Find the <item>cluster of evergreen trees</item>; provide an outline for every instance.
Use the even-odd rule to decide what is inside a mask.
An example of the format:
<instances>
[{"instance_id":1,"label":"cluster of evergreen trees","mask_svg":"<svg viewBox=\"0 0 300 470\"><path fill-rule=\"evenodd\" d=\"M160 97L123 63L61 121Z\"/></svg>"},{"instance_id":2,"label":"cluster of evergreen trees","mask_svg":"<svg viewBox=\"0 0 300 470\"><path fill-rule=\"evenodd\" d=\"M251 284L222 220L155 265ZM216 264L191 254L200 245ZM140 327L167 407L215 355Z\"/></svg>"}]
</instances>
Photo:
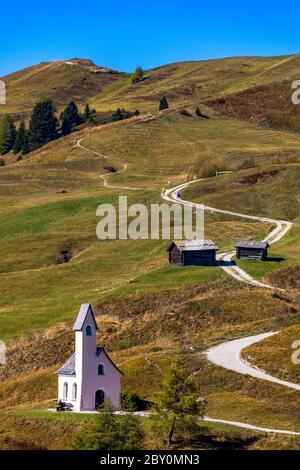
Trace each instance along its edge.
<instances>
[{"instance_id":1,"label":"cluster of evergreen trees","mask_svg":"<svg viewBox=\"0 0 300 470\"><path fill-rule=\"evenodd\" d=\"M5 115L1 122L0 127L0 152L2 155L11 151L15 146L17 141L18 147L20 144L21 134L19 137L19 132L16 131L14 120L9 115ZM22 129L25 129L24 123L22 123Z\"/></svg>"},{"instance_id":2,"label":"cluster of evergreen trees","mask_svg":"<svg viewBox=\"0 0 300 470\"><path fill-rule=\"evenodd\" d=\"M139 110L136 110L136 111L132 113L127 111L123 108L118 108L112 115L111 120L112 118L112 122L118 121L122 120L127 119L133 116L139 116L140 114Z\"/></svg>"},{"instance_id":3,"label":"cluster of evergreen trees","mask_svg":"<svg viewBox=\"0 0 300 470\"><path fill-rule=\"evenodd\" d=\"M79 113L76 103L72 101L66 106L60 117L61 125L56 115L56 110L51 99L43 99L36 104L32 112L28 129L27 129L24 121L21 122L17 130L13 118L9 115L5 115L0 124L0 154L3 155L11 151L15 154L23 155L42 146L51 141L56 139L61 135L66 135L70 133L74 127L84 122L88 122L93 123L96 111L90 108L89 104L86 104L83 115Z\"/></svg>"},{"instance_id":4,"label":"cluster of evergreen trees","mask_svg":"<svg viewBox=\"0 0 300 470\"><path fill-rule=\"evenodd\" d=\"M83 114L79 113L77 106L74 101L71 101L65 108L63 112L62 112L60 116L61 122L61 131L62 135L67 135L71 132L73 128L80 124L84 122L95 123L95 116L96 112L95 109L91 109L88 103L86 105Z\"/></svg>"}]
</instances>

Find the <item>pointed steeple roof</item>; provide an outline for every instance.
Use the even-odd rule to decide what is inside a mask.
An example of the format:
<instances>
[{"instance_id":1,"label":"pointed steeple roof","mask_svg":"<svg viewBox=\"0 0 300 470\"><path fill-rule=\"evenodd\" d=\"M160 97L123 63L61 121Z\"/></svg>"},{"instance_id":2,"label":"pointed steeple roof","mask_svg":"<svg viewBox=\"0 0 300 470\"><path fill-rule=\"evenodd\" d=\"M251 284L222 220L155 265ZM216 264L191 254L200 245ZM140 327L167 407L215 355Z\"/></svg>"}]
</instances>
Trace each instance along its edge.
<instances>
[{"instance_id":1,"label":"pointed steeple roof","mask_svg":"<svg viewBox=\"0 0 300 470\"><path fill-rule=\"evenodd\" d=\"M96 330L98 330L98 327L95 318L92 308L91 304L82 304L75 322L73 328L74 331L82 331L83 325L87 316L90 311Z\"/></svg>"}]
</instances>

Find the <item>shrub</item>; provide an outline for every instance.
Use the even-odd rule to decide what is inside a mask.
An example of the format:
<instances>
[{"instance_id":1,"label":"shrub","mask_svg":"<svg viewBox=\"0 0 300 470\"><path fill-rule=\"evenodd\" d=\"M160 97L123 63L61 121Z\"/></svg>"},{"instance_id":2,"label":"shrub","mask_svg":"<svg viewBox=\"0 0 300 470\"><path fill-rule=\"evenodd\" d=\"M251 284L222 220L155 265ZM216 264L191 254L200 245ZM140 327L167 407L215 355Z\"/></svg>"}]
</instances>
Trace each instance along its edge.
<instances>
[{"instance_id":1,"label":"shrub","mask_svg":"<svg viewBox=\"0 0 300 470\"><path fill-rule=\"evenodd\" d=\"M202 171L201 173L201 177L203 178L212 177L216 176L216 173L219 172L225 171L229 171L225 166L216 164L208 164L204 166Z\"/></svg>"},{"instance_id":2,"label":"shrub","mask_svg":"<svg viewBox=\"0 0 300 470\"><path fill-rule=\"evenodd\" d=\"M110 403L106 402L94 421L89 423L80 431L74 435L72 442L73 449L78 450L95 450L99 451L130 450L137 450L141 448L144 438L144 434L138 418L129 414L122 416L118 416L112 413L112 409Z\"/></svg>"},{"instance_id":3,"label":"shrub","mask_svg":"<svg viewBox=\"0 0 300 470\"><path fill-rule=\"evenodd\" d=\"M169 107L169 106L166 96L165 96L160 99L160 102L159 108L160 112L161 110L168 109Z\"/></svg>"}]
</instances>

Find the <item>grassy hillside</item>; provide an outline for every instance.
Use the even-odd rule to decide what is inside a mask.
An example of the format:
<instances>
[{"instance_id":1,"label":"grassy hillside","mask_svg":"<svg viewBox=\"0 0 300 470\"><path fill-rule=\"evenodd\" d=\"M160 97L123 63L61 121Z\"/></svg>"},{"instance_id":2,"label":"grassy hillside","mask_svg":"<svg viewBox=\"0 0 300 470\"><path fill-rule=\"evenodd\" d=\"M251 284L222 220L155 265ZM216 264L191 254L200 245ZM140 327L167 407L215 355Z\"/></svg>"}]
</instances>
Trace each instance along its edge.
<instances>
[{"instance_id":1,"label":"grassy hillside","mask_svg":"<svg viewBox=\"0 0 300 470\"><path fill-rule=\"evenodd\" d=\"M248 120L248 121L277 129L298 132L300 131L299 119L300 115L300 110L299 106L292 103L292 79L285 80L264 85L256 86L228 96L206 102L207 106L212 106L215 110L224 115L235 118Z\"/></svg>"},{"instance_id":2,"label":"grassy hillside","mask_svg":"<svg viewBox=\"0 0 300 470\"><path fill-rule=\"evenodd\" d=\"M131 83L130 74L120 73L98 66L85 59L74 59L70 61L59 61L42 63L11 74L3 78L7 86L7 104L5 108L1 108L0 113L9 112L14 114L17 119L28 116L33 106L43 95L53 99L56 106L59 110L69 101L73 99L80 105L88 100L100 111L106 111L122 107L132 110L137 109L143 112L157 110L159 99L165 94L172 106L189 104L197 105L208 100L230 95L252 87L271 85L270 91L279 81L279 87L297 77L299 66L299 55L276 57L241 57L211 60L177 63L166 65L145 71L143 80L135 85ZM279 92L275 92L275 97L271 96L272 105L276 107L276 102Z\"/></svg>"}]
</instances>

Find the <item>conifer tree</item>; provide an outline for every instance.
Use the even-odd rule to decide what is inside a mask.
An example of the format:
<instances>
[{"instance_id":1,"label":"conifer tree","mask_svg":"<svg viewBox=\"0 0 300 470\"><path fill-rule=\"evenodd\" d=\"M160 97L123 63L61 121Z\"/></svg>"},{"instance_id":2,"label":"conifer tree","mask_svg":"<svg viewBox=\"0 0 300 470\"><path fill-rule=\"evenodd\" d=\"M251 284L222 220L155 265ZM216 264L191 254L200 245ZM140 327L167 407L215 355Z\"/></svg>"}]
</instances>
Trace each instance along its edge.
<instances>
[{"instance_id":1,"label":"conifer tree","mask_svg":"<svg viewBox=\"0 0 300 470\"><path fill-rule=\"evenodd\" d=\"M5 115L2 120L0 124L0 154L5 154L11 151L15 143L16 136L16 132L15 125L13 118L9 115Z\"/></svg>"},{"instance_id":2,"label":"conifer tree","mask_svg":"<svg viewBox=\"0 0 300 470\"><path fill-rule=\"evenodd\" d=\"M125 112L125 110L123 110L123 111L119 108L118 107L115 113L113 113L112 117L112 121L119 121L124 119L123 112Z\"/></svg>"},{"instance_id":3,"label":"conifer tree","mask_svg":"<svg viewBox=\"0 0 300 470\"><path fill-rule=\"evenodd\" d=\"M60 117L62 121L68 121L68 125L70 126L70 130L73 126L75 126L81 123L81 119L76 103L72 100L65 108Z\"/></svg>"},{"instance_id":4,"label":"conifer tree","mask_svg":"<svg viewBox=\"0 0 300 470\"><path fill-rule=\"evenodd\" d=\"M30 149L36 149L58 137L57 130L58 125L58 121L55 115L55 108L52 100L48 99L43 99L38 103L36 104L33 110L30 121L29 130L29 141Z\"/></svg>"},{"instance_id":5,"label":"conifer tree","mask_svg":"<svg viewBox=\"0 0 300 470\"><path fill-rule=\"evenodd\" d=\"M161 98L160 103L159 109L160 111L166 109L170 108L169 107L169 105L166 97L165 96Z\"/></svg>"},{"instance_id":6,"label":"conifer tree","mask_svg":"<svg viewBox=\"0 0 300 470\"><path fill-rule=\"evenodd\" d=\"M96 122L95 118L94 113L91 112L90 116L89 117L88 122L91 124L96 124Z\"/></svg>"},{"instance_id":7,"label":"conifer tree","mask_svg":"<svg viewBox=\"0 0 300 470\"><path fill-rule=\"evenodd\" d=\"M167 438L166 440L169 447L172 443L174 434L177 428L184 433L189 431L194 432L198 430L198 421L203 417L203 413L206 405L206 400L199 396L188 371L184 366L179 356L174 362L167 373L162 385L161 396L157 409L158 415L154 415L154 419L158 419L166 430Z\"/></svg>"},{"instance_id":8,"label":"conifer tree","mask_svg":"<svg viewBox=\"0 0 300 470\"><path fill-rule=\"evenodd\" d=\"M132 83L138 83L143 77L144 72L143 71L142 67L138 66L135 71L132 75L131 79L132 81Z\"/></svg>"},{"instance_id":9,"label":"conifer tree","mask_svg":"<svg viewBox=\"0 0 300 470\"><path fill-rule=\"evenodd\" d=\"M138 417L127 414L123 416L117 416L112 413L112 409L110 404L106 402L100 410L94 421L87 423L83 430L76 433L73 438L72 443L73 450L95 450L99 451L130 450L136 450L141 449L144 437L144 433L140 425Z\"/></svg>"},{"instance_id":10,"label":"conifer tree","mask_svg":"<svg viewBox=\"0 0 300 470\"><path fill-rule=\"evenodd\" d=\"M30 152L29 139L29 133L27 129L26 128L25 132L23 144L21 152L23 156L24 155Z\"/></svg>"},{"instance_id":11,"label":"conifer tree","mask_svg":"<svg viewBox=\"0 0 300 470\"><path fill-rule=\"evenodd\" d=\"M72 127L69 120L66 118L64 118L62 122L61 131L62 135L65 136L71 133Z\"/></svg>"},{"instance_id":12,"label":"conifer tree","mask_svg":"<svg viewBox=\"0 0 300 470\"><path fill-rule=\"evenodd\" d=\"M91 112L90 108L89 103L86 103L84 111L83 116L84 121L88 121L90 117L91 113Z\"/></svg>"}]
</instances>

